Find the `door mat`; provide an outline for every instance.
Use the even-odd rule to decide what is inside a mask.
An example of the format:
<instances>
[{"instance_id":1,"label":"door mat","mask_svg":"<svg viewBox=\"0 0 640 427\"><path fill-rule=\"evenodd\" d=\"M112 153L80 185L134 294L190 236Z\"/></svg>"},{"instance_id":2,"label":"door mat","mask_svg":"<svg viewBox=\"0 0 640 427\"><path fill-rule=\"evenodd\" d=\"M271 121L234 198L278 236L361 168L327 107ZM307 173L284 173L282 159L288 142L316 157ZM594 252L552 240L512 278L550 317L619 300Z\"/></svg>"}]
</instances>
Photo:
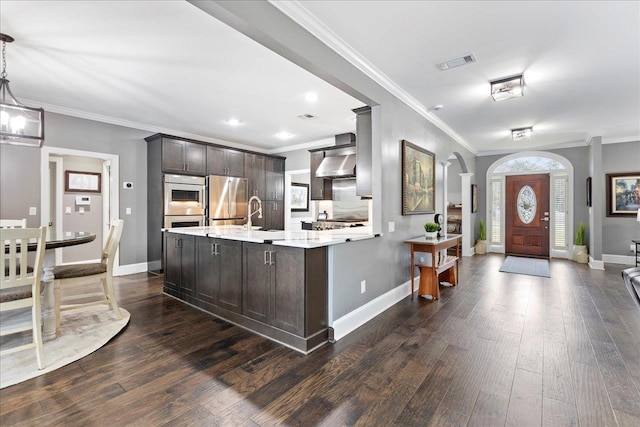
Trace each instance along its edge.
<instances>
[{"instance_id":1,"label":"door mat","mask_svg":"<svg viewBox=\"0 0 640 427\"><path fill-rule=\"evenodd\" d=\"M549 261L545 259L526 258L520 257L508 256L501 267L499 271L509 273L528 275L544 277L550 277Z\"/></svg>"}]
</instances>

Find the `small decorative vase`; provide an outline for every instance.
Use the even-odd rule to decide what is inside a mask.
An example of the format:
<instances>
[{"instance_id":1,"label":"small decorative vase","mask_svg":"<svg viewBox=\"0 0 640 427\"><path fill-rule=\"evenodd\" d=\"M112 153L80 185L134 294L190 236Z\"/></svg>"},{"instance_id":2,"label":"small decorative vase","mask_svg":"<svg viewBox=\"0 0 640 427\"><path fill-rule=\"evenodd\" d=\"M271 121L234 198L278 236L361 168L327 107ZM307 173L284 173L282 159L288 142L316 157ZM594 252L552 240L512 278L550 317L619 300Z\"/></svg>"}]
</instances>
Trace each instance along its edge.
<instances>
[{"instance_id":1,"label":"small decorative vase","mask_svg":"<svg viewBox=\"0 0 640 427\"><path fill-rule=\"evenodd\" d=\"M438 232L436 231L434 232L425 232L425 235L426 239L437 239L437 236Z\"/></svg>"},{"instance_id":2,"label":"small decorative vase","mask_svg":"<svg viewBox=\"0 0 640 427\"><path fill-rule=\"evenodd\" d=\"M484 240L478 240L475 246L475 253L481 255L487 254L486 253L486 241Z\"/></svg>"}]
</instances>

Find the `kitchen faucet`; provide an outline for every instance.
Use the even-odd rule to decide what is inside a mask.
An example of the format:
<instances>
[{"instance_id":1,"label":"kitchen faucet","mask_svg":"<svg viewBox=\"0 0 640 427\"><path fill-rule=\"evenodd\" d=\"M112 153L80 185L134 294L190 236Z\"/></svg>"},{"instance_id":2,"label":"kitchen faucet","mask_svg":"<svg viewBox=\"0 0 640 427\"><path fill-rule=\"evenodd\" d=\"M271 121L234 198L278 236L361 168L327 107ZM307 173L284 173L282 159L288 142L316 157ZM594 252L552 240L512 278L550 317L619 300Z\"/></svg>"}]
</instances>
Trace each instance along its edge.
<instances>
[{"instance_id":1,"label":"kitchen faucet","mask_svg":"<svg viewBox=\"0 0 640 427\"><path fill-rule=\"evenodd\" d=\"M257 196L253 196L249 199L248 204L248 215L247 230L251 232L252 224L251 218L254 214L258 213L258 218L262 218L262 203L259 197ZM251 212L251 204L254 199L258 202L258 208L255 212Z\"/></svg>"}]
</instances>

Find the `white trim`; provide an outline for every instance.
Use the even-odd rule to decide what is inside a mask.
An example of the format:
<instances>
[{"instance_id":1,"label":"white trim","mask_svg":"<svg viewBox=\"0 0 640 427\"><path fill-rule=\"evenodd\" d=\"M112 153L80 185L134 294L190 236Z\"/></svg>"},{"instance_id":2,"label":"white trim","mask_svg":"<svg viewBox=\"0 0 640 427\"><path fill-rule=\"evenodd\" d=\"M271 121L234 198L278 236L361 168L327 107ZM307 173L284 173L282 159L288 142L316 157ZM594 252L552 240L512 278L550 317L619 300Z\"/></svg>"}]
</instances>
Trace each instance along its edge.
<instances>
[{"instance_id":1,"label":"white trim","mask_svg":"<svg viewBox=\"0 0 640 427\"><path fill-rule=\"evenodd\" d=\"M488 245L488 252L500 252L504 253L506 244L505 236L506 228L505 206L506 200L506 176L546 173L550 174L549 191L550 228L549 233L549 253L553 256L557 253L561 258L566 251L567 257L571 252L570 242L573 242L573 233L574 211L573 207L574 193L574 169L572 164L567 158L554 153L543 151L524 151L500 157L490 165L486 174L485 214L487 230L491 230L491 179L500 179L502 183L501 188L501 245ZM553 208L554 192L553 179L564 175L567 179L566 200L567 212L565 240L568 246L564 249L553 248L553 235L555 224L555 212ZM559 170L545 170L516 173L497 173L493 172L497 167L513 159L532 156L550 158L562 164L566 168Z\"/></svg>"},{"instance_id":2,"label":"white trim","mask_svg":"<svg viewBox=\"0 0 640 427\"><path fill-rule=\"evenodd\" d=\"M337 341L355 330L400 301L411 294L411 282L407 281L364 305L330 323L334 330L334 339ZM418 275L414 280L420 280Z\"/></svg>"},{"instance_id":3,"label":"white trim","mask_svg":"<svg viewBox=\"0 0 640 427\"><path fill-rule=\"evenodd\" d=\"M114 154L87 151L50 146L46 146L41 149L41 164L40 168L41 180L41 222L44 217L42 213L45 206L49 211L49 191L50 187L49 180L48 165L50 156L66 155L93 158L111 161L111 174L112 182L110 196L112 205L111 216L108 220L110 222L115 219L119 219L120 182L119 171L119 156ZM114 270L118 268L119 264L119 256L116 256L114 262ZM102 235L102 241L105 241L106 236ZM41 225L47 225L48 222Z\"/></svg>"},{"instance_id":4,"label":"white trim","mask_svg":"<svg viewBox=\"0 0 640 427\"><path fill-rule=\"evenodd\" d=\"M114 276L120 276L140 273L148 271L148 267L150 263L142 262L144 263L131 264L120 266L117 269L114 265Z\"/></svg>"},{"instance_id":5,"label":"white trim","mask_svg":"<svg viewBox=\"0 0 640 427\"><path fill-rule=\"evenodd\" d=\"M445 133L473 154L477 154L477 149L467 142L461 136L438 117L433 114L421 103L370 62L363 56L305 8L300 1L282 1L268 0L271 5L275 7L334 51L365 74Z\"/></svg>"},{"instance_id":6,"label":"white trim","mask_svg":"<svg viewBox=\"0 0 640 427\"><path fill-rule=\"evenodd\" d=\"M635 264L635 257L633 256L622 255L608 254L603 254L602 259L603 257L603 262L608 263L620 264L634 266Z\"/></svg>"},{"instance_id":7,"label":"white trim","mask_svg":"<svg viewBox=\"0 0 640 427\"><path fill-rule=\"evenodd\" d=\"M605 270L604 265L604 261L598 261L593 259L591 255L589 257L589 262L588 264L591 269L600 270Z\"/></svg>"},{"instance_id":8,"label":"white trim","mask_svg":"<svg viewBox=\"0 0 640 427\"><path fill-rule=\"evenodd\" d=\"M472 256L476 252L471 250L473 248L472 239L476 236L472 236L472 224L471 217L472 219L471 206L471 177L474 173L460 173L461 181L461 202L462 206L461 213L462 252L462 256Z\"/></svg>"}]
</instances>

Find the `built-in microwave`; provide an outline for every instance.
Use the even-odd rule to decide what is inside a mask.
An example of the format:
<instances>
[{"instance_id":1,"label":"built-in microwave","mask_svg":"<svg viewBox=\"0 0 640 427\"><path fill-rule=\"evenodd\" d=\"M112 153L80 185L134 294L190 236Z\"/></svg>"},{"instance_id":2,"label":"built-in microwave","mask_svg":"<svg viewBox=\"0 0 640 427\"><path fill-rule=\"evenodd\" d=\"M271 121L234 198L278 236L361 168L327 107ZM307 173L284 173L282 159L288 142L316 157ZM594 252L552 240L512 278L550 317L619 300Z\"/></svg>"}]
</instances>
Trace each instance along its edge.
<instances>
[{"instance_id":1,"label":"built-in microwave","mask_svg":"<svg viewBox=\"0 0 640 427\"><path fill-rule=\"evenodd\" d=\"M204 216L205 210L205 199L206 195L205 188L205 177L173 175L165 175L164 180L164 216L189 215L197 215Z\"/></svg>"}]
</instances>

